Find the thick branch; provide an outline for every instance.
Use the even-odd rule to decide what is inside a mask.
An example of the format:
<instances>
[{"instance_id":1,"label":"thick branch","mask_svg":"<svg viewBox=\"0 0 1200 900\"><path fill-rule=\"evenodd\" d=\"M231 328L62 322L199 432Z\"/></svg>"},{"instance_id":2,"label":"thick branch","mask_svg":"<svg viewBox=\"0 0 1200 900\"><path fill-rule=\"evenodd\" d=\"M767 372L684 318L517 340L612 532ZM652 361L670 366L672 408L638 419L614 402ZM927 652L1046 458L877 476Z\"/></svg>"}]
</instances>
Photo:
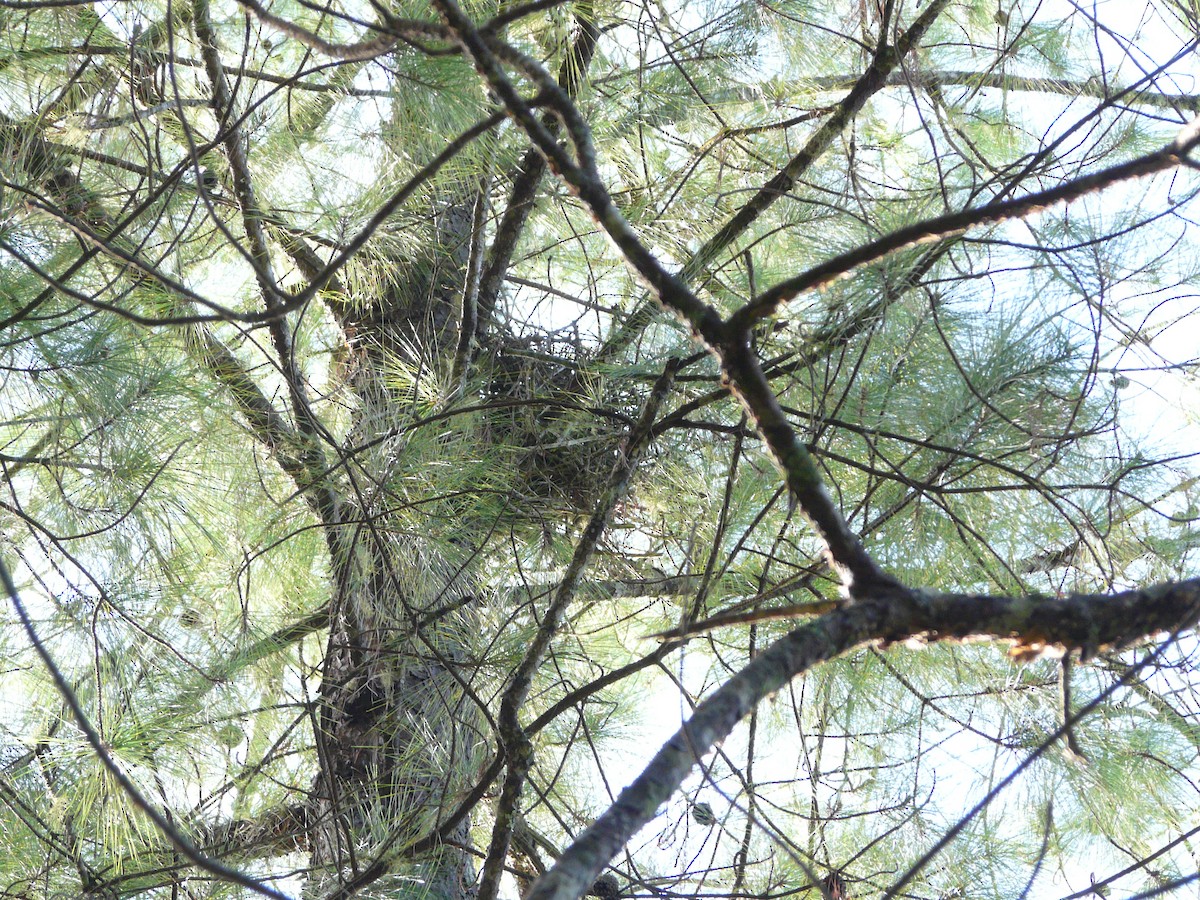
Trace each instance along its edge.
<instances>
[{"instance_id":1,"label":"thick branch","mask_svg":"<svg viewBox=\"0 0 1200 900\"><path fill-rule=\"evenodd\" d=\"M787 194L799 179L823 154L872 97L886 86L903 59L917 47L942 11L949 5L949 0L935 0L899 39L894 47L881 46L868 68L854 84L846 96L785 166L777 173L686 262L680 273L681 279L691 284L719 254L734 242L777 200ZM606 360L629 344L652 320L655 304L647 302L641 305L606 342L597 355Z\"/></svg>"},{"instance_id":2,"label":"thick branch","mask_svg":"<svg viewBox=\"0 0 1200 900\"><path fill-rule=\"evenodd\" d=\"M577 195L632 268L648 286L659 303L689 324L695 337L705 343L721 364L730 387L743 403L785 476L791 495L823 541L848 594L894 584L864 550L822 484L817 466L790 426L750 346L748 329L731 327L677 275L669 271L645 245L613 201L600 176L589 129L571 100L538 64L505 45L485 40L453 0L435 0L435 4L458 37L463 49L511 117L524 130L558 176ZM531 110L500 66L500 56L540 83L543 96L562 121L575 151L575 160Z\"/></svg>"},{"instance_id":3,"label":"thick branch","mask_svg":"<svg viewBox=\"0 0 1200 900\"><path fill-rule=\"evenodd\" d=\"M1200 616L1200 579L1108 595L1001 597L965 594L927 594L923 592L886 592L830 613L782 637L698 706L692 718L660 750L638 778L622 792L615 803L565 851L556 864L537 881L525 900L566 900L583 895L606 864L676 790L700 759L723 739L757 705L797 675L866 643L908 640L984 639L1017 641L1018 649L1056 646L1090 655L1105 647L1120 648L1161 632L1174 632L1193 627Z\"/></svg>"}]
</instances>

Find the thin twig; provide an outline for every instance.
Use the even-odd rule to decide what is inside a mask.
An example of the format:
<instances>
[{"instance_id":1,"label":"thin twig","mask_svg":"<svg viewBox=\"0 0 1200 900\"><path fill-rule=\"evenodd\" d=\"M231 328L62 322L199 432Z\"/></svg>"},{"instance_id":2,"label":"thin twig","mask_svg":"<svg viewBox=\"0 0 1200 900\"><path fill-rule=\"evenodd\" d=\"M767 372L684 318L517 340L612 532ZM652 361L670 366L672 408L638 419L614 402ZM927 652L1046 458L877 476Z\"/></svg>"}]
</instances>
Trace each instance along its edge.
<instances>
[{"instance_id":1,"label":"thin twig","mask_svg":"<svg viewBox=\"0 0 1200 900\"><path fill-rule=\"evenodd\" d=\"M899 229L881 238L830 259L795 277L784 281L765 291L741 308L729 319L732 326L746 328L773 314L781 304L803 293L824 288L864 265L878 261L900 250L921 244L939 241L979 226L996 224L1030 215L1061 203L1069 203L1117 184L1193 164L1187 156L1200 142L1200 116L1181 130L1177 137L1159 150L1072 180L1064 184L1021 197L936 217Z\"/></svg>"},{"instance_id":2,"label":"thin twig","mask_svg":"<svg viewBox=\"0 0 1200 900\"><path fill-rule=\"evenodd\" d=\"M199 868L223 881L233 883L275 900L291 900L285 894L202 853L148 801L112 756L107 746L88 718L78 698L40 638L25 607L5 562L0 557L0 578L26 634L50 675L57 690L70 709L83 735L102 763L137 809L146 815L177 851Z\"/></svg>"}]
</instances>

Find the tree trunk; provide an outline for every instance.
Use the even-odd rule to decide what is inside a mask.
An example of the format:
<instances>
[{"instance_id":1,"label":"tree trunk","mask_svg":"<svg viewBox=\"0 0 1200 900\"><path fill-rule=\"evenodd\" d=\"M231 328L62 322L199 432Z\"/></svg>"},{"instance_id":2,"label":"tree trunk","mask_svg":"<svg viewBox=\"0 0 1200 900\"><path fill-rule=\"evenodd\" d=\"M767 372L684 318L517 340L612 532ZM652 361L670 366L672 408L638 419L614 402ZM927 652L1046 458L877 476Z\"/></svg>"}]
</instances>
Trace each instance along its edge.
<instances>
[{"instance_id":1,"label":"tree trunk","mask_svg":"<svg viewBox=\"0 0 1200 900\"><path fill-rule=\"evenodd\" d=\"M390 462L405 451L401 439L380 439L398 431L410 402L387 378L387 364L442 367L453 350L471 229L471 200L450 203L431 226L436 236L430 257L406 262L402 276L372 304L352 303L334 310L353 348L353 371L348 371L358 408L349 446L378 443L349 462L356 495L347 501L345 583L335 586L320 697L318 748L320 772L315 784L311 838L315 888L403 852L410 842L430 834L479 776L480 750L487 737L475 702L463 690L471 677L473 600L469 534L461 534L461 558L449 558L446 549L391 527L387 507L395 502L387 487ZM421 879L429 896L449 900L468 896L476 879L467 819L461 822L445 846L405 874Z\"/></svg>"}]
</instances>

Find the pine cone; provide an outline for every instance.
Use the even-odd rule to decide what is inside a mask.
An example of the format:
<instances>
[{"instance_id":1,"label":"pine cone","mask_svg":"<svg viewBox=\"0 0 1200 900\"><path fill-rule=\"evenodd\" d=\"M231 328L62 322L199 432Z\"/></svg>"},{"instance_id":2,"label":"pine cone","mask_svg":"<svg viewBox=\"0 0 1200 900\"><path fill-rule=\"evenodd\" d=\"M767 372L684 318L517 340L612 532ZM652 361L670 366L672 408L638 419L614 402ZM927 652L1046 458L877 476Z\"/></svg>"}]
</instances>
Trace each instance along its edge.
<instances>
[{"instance_id":1,"label":"pine cone","mask_svg":"<svg viewBox=\"0 0 1200 900\"><path fill-rule=\"evenodd\" d=\"M620 886L615 876L608 874L604 874L597 878L588 892L588 896L592 896L600 898L600 900L617 900L621 894Z\"/></svg>"},{"instance_id":2,"label":"pine cone","mask_svg":"<svg viewBox=\"0 0 1200 900\"><path fill-rule=\"evenodd\" d=\"M834 871L829 873L822 882L823 892L828 900L847 900L847 892L845 882L839 872Z\"/></svg>"}]
</instances>

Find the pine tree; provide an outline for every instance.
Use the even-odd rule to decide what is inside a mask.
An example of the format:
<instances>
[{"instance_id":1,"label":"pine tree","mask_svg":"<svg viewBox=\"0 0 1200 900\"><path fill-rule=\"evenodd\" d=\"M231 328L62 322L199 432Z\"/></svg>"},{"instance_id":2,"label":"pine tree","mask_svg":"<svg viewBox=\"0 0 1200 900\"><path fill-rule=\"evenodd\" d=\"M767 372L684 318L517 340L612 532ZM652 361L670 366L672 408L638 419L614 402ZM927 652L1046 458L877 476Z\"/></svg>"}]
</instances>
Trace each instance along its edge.
<instances>
[{"instance_id":1,"label":"pine tree","mask_svg":"<svg viewBox=\"0 0 1200 900\"><path fill-rule=\"evenodd\" d=\"M323 5L293 0L100 4L33 0L0 6L0 271L3 570L10 599L0 631L0 897L412 897L747 896L981 898L1185 895L1196 888L1197 716L1194 444L1195 124L1196 9L1167 0L1133 10L980 2L482 3Z\"/></svg>"}]
</instances>

